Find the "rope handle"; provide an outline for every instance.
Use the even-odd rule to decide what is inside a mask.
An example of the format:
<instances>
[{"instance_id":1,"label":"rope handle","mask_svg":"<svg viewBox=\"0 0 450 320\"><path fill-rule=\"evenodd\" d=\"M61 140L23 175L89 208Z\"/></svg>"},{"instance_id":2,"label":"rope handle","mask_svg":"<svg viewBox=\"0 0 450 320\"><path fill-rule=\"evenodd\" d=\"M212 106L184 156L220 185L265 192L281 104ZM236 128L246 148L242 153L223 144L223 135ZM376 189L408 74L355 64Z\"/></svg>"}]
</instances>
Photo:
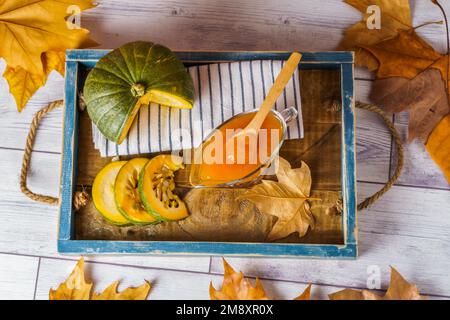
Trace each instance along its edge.
<instances>
[{"instance_id":1,"label":"rope handle","mask_svg":"<svg viewBox=\"0 0 450 320\"><path fill-rule=\"evenodd\" d=\"M370 111L375 113L380 116L388 128L392 136L393 136L396 147L397 155L397 165L394 173L386 183L381 189L358 204L358 210L362 210L365 209L374 203L392 187L399 177L402 171L404 163L404 151L400 136L392 121L388 118L384 111L375 105L364 103L357 101L356 103L356 107L362 109Z\"/></svg>"},{"instance_id":2,"label":"rope handle","mask_svg":"<svg viewBox=\"0 0 450 320\"><path fill-rule=\"evenodd\" d=\"M59 198L53 197L32 192L27 186L27 176L33 147L37 129L41 120L46 114L63 105L63 100L58 100L51 103L46 107L35 114L32 120L27 138L22 164L20 176L20 190L28 197L32 200L52 205L57 205L59 202ZM74 209L77 210L86 205L89 200L89 194L83 190L75 192L73 200Z\"/></svg>"},{"instance_id":3,"label":"rope handle","mask_svg":"<svg viewBox=\"0 0 450 320\"><path fill-rule=\"evenodd\" d=\"M24 153L20 177L20 189L26 196L33 200L53 205L57 205L60 199L53 197L34 193L28 188L26 183L28 170L31 157L32 147L33 147L37 129L41 120L46 114L63 105L63 100L59 100L49 104L49 105L35 114L31 123L29 132L26 141L26 145ZM404 151L400 136L392 121L388 118L384 111L377 106L356 101L356 107L373 112L380 116L385 123L394 139L398 156L397 162L397 166L394 173L382 188L374 194L358 204L358 210L362 210L374 203L384 194L389 190L400 176L404 162ZM77 191L74 195L73 203L76 211L88 203L89 197L88 193L84 191Z\"/></svg>"}]
</instances>

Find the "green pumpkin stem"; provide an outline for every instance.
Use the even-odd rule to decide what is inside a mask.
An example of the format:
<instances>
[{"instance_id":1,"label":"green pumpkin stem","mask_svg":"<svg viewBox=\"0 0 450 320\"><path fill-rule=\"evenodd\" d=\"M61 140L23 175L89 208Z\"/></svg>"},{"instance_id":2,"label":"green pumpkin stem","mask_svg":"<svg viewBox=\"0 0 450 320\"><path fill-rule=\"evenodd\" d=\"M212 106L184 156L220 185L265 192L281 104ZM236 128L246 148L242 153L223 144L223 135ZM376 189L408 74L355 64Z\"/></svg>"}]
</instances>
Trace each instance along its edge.
<instances>
[{"instance_id":1,"label":"green pumpkin stem","mask_svg":"<svg viewBox=\"0 0 450 320\"><path fill-rule=\"evenodd\" d=\"M143 84L139 83L136 83L131 86L131 92L134 97L140 97L144 95L145 93L145 86Z\"/></svg>"}]
</instances>

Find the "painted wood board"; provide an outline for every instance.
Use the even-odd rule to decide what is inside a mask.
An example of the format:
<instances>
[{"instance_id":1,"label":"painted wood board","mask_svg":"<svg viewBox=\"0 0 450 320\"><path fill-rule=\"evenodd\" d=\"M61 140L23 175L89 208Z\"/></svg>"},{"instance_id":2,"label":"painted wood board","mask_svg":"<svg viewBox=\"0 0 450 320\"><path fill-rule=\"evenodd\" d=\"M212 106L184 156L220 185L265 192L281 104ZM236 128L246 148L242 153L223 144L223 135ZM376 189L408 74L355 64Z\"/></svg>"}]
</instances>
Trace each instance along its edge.
<instances>
[{"instance_id":1,"label":"painted wood board","mask_svg":"<svg viewBox=\"0 0 450 320\"><path fill-rule=\"evenodd\" d=\"M0 252L0 300L30 300L34 298L34 294L37 278L37 274L39 266L39 257L30 257L14 255L2 254Z\"/></svg>"},{"instance_id":2,"label":"painted wood board","mask_svg":"<svg viewBox=\"0 0 450 320\"><path fill-rule=\"evenodd\" d=\"M153 300L167 299L172 300L187 299L191 300L210 299L208 290L210 281L219 290L223 278L221 269L220 274L200 273L177 271L148 269L86 262L85 269L87 280L93 282L95 291L101 291L114 281L120 280L119 291L129 286L137 286L142 284L144 279L150 282L152 286L148 299ZM43 258L41 263L36 292L36 300L47 300L49 288L55 288L65 280L75 266L76 261ZM307 287L308 283L262 279L262 283L269 298L288 300L295 298ZM328 300L328 294L340 291L344 287L313 284L311 294L312 299ZM441 296L429 296L428 299L446 299ZM387 281L387 274L382 274L383 281ZM254 284L255 279L250 277L250 281ZM238 271L237 266L231 265ZM365 284L362 289L366 288Z\"/></svg>"},{"instance_id":3,"label":"painted wood board","mask_svg":"<svg viewBox=\"0 0 450 320\"><path fill-rule=\"evenodd\" d=\"M297 2L287 0L273 1L268 0L234 1L227 2L203 0L187 1L183 0L153 1L138 0L126 5L118 0L102 2L98 7L82 14L82 25L92 31L94 37L105 48L116 47L128 41L143 39L153 39L179 50L193 49L226 50L230 49L243 50L328 50L336 48L342 36L343 30L361 19L361 14L354 8L338 0L316 1L312 0ZM414 25L442 19L439 9L428 1L411 1ZM442 36L444 29L442 25L431 25L426 28L421 28L417 31L432 43L440 51L445 51L445 40Z\"/></svg>"},{"instance_id":4,"label":"painted wood board","mask_svg":"<svg viewBox=\"0 0 450 320\"><path fill-rule=\"evenodd\" d=\"M427 189L418 187L412 188L400 186L395 186L378 201L368 209L360 212L359 219L360 230L364 232L368 232L376 234L384 234L397 235L427 239L441 240L444 243L450 239L450 222L449 218L450 198L450 190L445 190ZM359 183L359 198L361 202L364 197L371 195L381 187L379 185L366 183ZM430 258L437 253L429 252Z\"/></svg>"},{"instance_id":5,"label":"painted wood board","mask_svg":"<svg viewBox=\"0 0 450 320\"><path fill-rule=\"evenodd\" d=\"M450 190L450 185L442 172L435 162L431 158L425 148L424 143L416 139L409 144L405 143L404 146L405 162L403 172L396 184L402 185L417 186L425 187L446 189ZM407 142L409 113L405 111L395 115L395 125L403 140ZM394 148L391 161L391 175L393 171L397 162L397 154Z\"/></svg>"},{"instance_id":6,"label":"painted wood board","mask_svg":"<svg viewBox=\"0 0 450 320\"><path fill-rule=\"evenodd\" d=\"M209 294L208 290L210 281L217 287L220 287L222 280L222 276L205 273L198 273L138 268L116 266L104 264L92 263L86 263L85 266L87 278L95 283L94 290L101 291L114 281L120 280L119 291L129 286L136 286L141 285L144 279L150 282L152 286L150 294L148 298L152 300L169 299L184 299L195 300L202 299L209 300ZM56 288L59 283L64 281L75 265L75 261L58 260L48 259L42 259L38 282L37 285L36 298L42 300L48 299L48 292L51 287ZM293 283L281 281L264 280L263 283L268 294L272 297L276 297L282 299L291 299L297 296L306 288L306 284L300 283ZM322 287L313 290L317 298L326 298L326 295Z\"/></svg>"}]
</instances>

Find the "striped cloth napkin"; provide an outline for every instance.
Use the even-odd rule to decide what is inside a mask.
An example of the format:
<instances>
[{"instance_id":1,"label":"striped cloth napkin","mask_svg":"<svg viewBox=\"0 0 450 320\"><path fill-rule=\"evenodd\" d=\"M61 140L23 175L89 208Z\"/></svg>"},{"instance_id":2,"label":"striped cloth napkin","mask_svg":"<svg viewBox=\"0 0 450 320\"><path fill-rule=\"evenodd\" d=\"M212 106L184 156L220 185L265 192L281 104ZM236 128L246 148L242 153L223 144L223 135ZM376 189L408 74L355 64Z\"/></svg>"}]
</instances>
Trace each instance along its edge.
<instances>
[{"instance_id":1,"label":"striped cloth napkin","mask_svg":"<svg viewBox=\"0 0 450 320\"><path fill-rule=\"evenodd\" d=\"M193 109L183 109L171 108L154 104L147 106L142 106L130 130L127 138L119 145L106 139L93 124L93 136L95 147L103 156L130 155L171 150L180 150L199 146L212 130L231 117L239 113L259 108L285 61L271 60L254 60L237 62L213 64L189 67L188 70L193 80L196 94ZM297 70L274 106L277 111L293 106L298 110L298 118L288 124L287 139L303 138L303 129L299 83L299 75Z\"/></svg>"}]
</instances>

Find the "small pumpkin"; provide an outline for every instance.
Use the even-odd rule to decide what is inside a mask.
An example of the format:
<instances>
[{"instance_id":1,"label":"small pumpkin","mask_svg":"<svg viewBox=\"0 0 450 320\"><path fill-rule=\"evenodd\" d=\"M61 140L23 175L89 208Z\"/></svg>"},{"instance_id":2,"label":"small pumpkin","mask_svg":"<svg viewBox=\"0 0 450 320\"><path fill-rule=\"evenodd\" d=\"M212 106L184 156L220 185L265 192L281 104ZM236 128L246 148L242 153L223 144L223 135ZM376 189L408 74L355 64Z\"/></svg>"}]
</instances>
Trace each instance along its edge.
<instances>
[{"instance_id":1,"label":"small pumpkin","mask_svg":"<svg viewBox=\"0 0 450 320\"><path fill-rule=\"evenodd\" d=\"M185 219L188 215L188 211L185 203L172 191L175 189L174 172L183 168L182 158L174 155L167 154L156 156L149 161L141 172L139 179L139 190L140 198L146 210L160 220L165 221L171 221Z\"/></svg>"},{"instance_id":2,"label":"small pumpkin","mask_svg":"<svg viewBox=\"0 0 450 320\"><path fill-rule=\"evenodd\" d=\"M110 140L120 144L127 135L141 105L145 105L151 102L170 107L185 108L192 108L194 97L194 88L192 80L183 64L171 50L161 45L150 42L136 41L124 45L112 51L100 59L95 66L89 73L86 79L83 92L88 114L101 133Z\"/></svg>"}]
</instances>

